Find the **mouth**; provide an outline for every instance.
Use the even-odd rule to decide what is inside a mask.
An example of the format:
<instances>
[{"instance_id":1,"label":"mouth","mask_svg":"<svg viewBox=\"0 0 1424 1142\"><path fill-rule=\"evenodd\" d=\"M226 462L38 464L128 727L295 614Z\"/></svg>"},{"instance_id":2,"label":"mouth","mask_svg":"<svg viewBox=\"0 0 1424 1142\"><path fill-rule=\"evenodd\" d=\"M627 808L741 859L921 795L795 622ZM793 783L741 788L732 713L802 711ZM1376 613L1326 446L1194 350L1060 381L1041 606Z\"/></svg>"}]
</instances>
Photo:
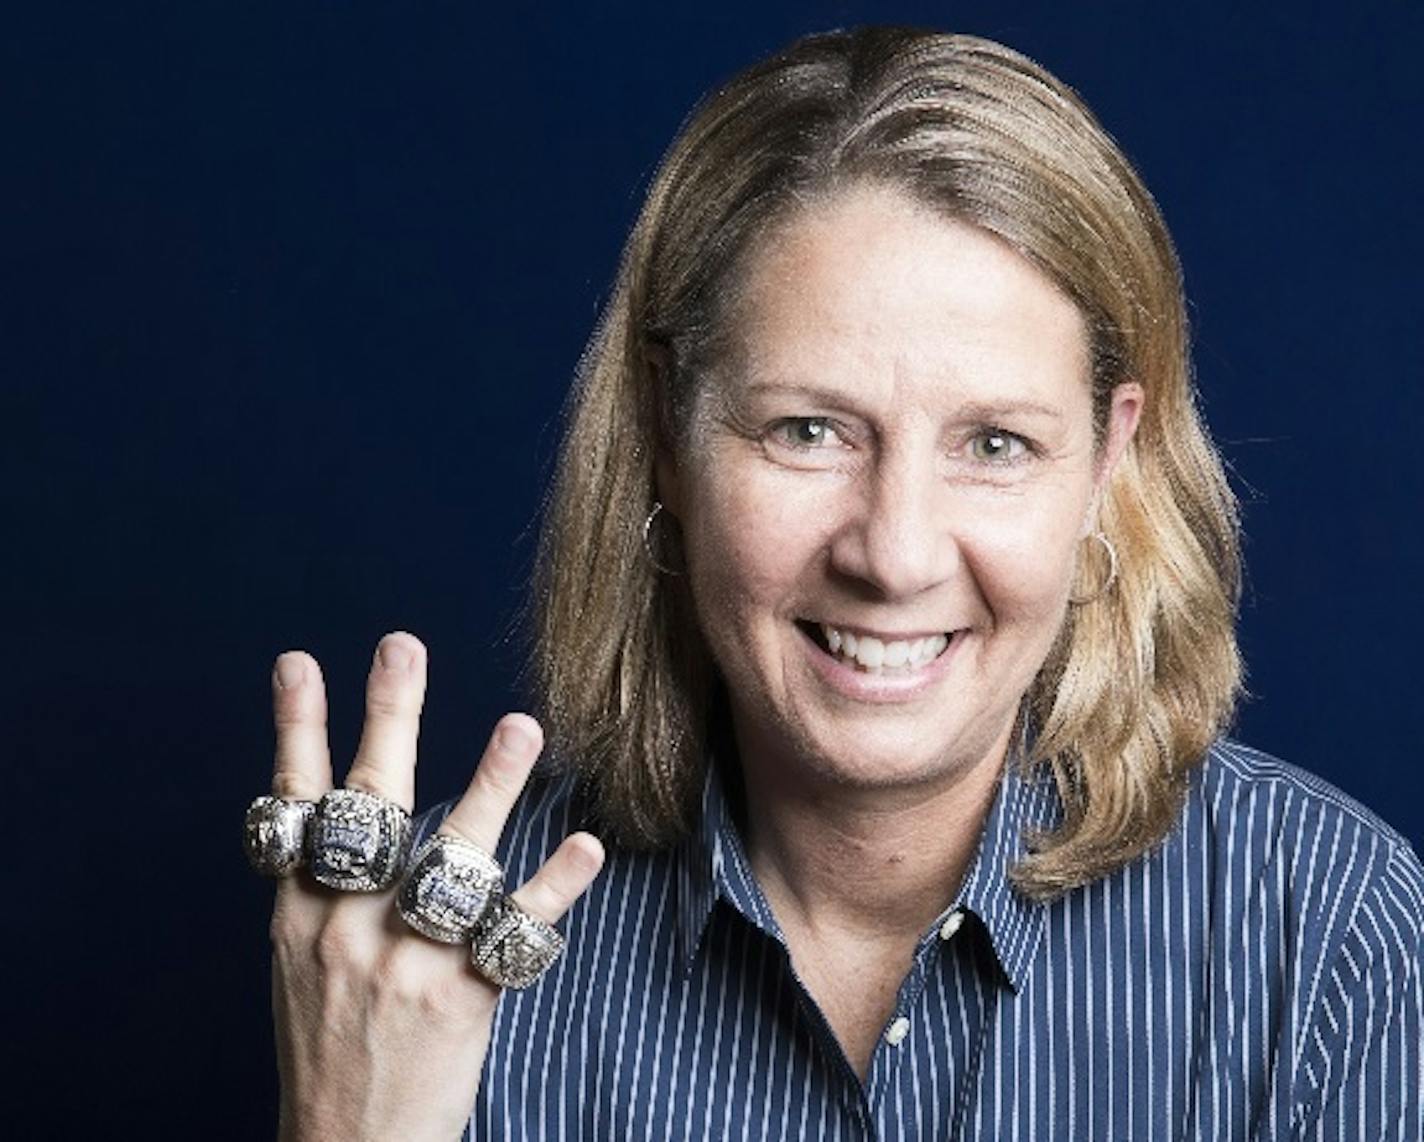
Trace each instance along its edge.
<instances>
[{"instance_id":1,"label":"mouth","mask_svg":"<svg viewBox=\"0 0 1424 1142\"><path fill-rule=\"evenodd\" d=\"M892 638L806 619L796 619L796 626L827 655L842 664L863 673L875 675L909 675L926 667L945 653L956 633L952 631Z\"/></svg>"}]
</instances>

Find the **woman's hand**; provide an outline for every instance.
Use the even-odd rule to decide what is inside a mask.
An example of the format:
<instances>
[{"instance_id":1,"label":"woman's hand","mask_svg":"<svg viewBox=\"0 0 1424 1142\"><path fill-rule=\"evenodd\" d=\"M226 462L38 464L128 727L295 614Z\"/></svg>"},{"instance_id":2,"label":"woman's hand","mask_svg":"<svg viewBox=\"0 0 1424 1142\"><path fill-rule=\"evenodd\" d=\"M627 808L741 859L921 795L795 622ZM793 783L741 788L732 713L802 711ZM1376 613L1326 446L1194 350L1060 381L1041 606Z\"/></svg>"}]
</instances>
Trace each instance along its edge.
<instances>
[{"instance_id":1,"label":"woman's hand","mask_svg":"<svg viewBox=\"0 0 1424 1142\"><path fill-rule=\"evenodd\" d=\"M434 943L406 927L394 908L393 891L368 894L331 891L301 872L279 882L272 923L274 1008L281 1087L281 1139L453 1139L462 1131L475 1100L499 991L469 965L469 947ZM425 647L410 634L394 633L382 639L370 672L363 737L345 783L413 809L417 737L426 683ZM320 669L313 657L297 650L278 657L273 678L277 741L274 795L316 801L333 786L326 732L326 697ZM532 717L510 713L499 722L467 791L438 831L462 837L491 853L542 746L542 732ZM569 837L513 898L528 912L551 923L557 921L596 876L604 855L596 838L580 832Z\"/></svg>"}]
</instances>

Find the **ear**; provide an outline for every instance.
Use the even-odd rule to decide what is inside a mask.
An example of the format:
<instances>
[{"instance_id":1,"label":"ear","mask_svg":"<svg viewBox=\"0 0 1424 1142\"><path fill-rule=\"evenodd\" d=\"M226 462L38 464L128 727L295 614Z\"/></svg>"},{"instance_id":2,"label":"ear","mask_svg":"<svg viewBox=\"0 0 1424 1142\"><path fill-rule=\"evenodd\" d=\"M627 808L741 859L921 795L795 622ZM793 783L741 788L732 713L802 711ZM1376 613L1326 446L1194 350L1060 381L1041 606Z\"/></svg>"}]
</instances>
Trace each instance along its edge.
<instances>
[{"instance_id":1,"label":"ear","mask_svg":"<svg viewBox=\"0 0 1424 1142\"><path fill-rule=\"evenodd\" d=\"M680 515L680 480L674 445L674 431L667 398L668 390L668 375L671 365L671 350L660 342L645 342L642 350L645 366L649 371L653 391L655 395L656 417L654 447L654 466L655 492L658 500L675 516Z\"/></svg>"},{"instance_id":2,"label":"ear","mask_svg":"<svg viewBox=\"0 0 1424 1142\"><path fill-rule=\"evenodd\" d=\"M1082 534L1085 538L1096 530L1102 499L1113 471L1124 455L1137 430L1145 403L1145 392L1138 382L1123 382L1114 387L1108 412L1105 435L1095 463L1092 498L1084 520Z\"/></svg>"}]
</instances>

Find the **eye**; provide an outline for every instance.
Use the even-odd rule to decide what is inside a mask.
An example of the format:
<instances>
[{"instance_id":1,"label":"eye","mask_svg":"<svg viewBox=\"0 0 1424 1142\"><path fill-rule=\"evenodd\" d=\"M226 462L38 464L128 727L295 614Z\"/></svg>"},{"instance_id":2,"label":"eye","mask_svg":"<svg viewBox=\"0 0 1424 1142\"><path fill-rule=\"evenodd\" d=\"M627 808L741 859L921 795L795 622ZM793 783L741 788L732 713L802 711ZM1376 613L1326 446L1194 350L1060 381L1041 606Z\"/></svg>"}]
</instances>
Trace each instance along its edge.
<instances>
[{"instance_id":1,"label":"eye","mask_svg":"<svg viewBox=\"0 0 1424 1142\"><path fill-rule=\"evenodd\" d=\"M1023 438L1013 433L998 429L989 428L980 431L971 439L970 448L973 458L978 461L991 464L1011 463L1025 454L1028 446Z\"/></svg>"},{"instance_id":2,"label":"eye","mask_svg":"<svg viewBox=\"0 0 1424 1142\"><path fill-rule=\"evenodd\" d=\"M776 421L771 428L771 435L775 441L801 451L810 451L843 443L833 421L825 417L789 417Z\"/></svg>"}]
</instances>

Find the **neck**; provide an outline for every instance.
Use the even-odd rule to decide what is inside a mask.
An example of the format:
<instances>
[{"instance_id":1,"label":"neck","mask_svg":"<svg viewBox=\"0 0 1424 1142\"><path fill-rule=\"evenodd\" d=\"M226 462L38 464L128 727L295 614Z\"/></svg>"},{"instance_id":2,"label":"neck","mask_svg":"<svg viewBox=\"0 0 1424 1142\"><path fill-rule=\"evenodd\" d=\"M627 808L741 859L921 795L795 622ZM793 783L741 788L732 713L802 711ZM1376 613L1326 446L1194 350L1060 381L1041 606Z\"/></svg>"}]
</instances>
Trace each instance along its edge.
<instances>
[{"instance_id":1,"label":"neck","mask_svg":"<svg viewBox=\"0 0 1424 1142\"><path fill-rule=\"evenodd\" d=\"M1008 730L984 758L941 781L911 788L868 788L833 784L795 765L764 764L764 757L750 761L744 751L742 771L746 789L748 856L756 876L781 924L814 934L854 936L863 940L900 942L917 936L954 900L975 851L996 792L1010 734Z\"/></svg>"}]
</instances>

